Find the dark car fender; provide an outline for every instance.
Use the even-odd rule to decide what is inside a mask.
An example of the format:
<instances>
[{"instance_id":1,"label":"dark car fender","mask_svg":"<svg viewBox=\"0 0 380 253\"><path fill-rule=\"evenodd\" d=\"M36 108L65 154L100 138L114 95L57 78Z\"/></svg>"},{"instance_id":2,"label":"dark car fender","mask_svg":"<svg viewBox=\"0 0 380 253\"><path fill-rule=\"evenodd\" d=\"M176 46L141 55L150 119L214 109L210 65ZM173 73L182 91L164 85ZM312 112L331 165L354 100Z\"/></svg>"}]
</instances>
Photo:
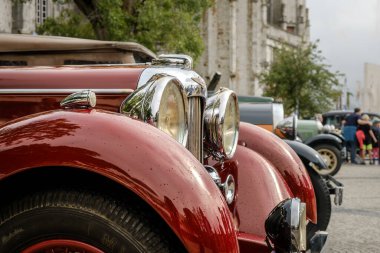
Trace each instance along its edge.
<instances>
[{"instance_id":1,"label":"dark car fender","mask_svg":"<svg viewBox=\"0 0 380 253\"><path fill-rule=\"evenodd\" d=\"M317 217L316 199L312 183L306 170L302 162L295 152L287 144L274 134L257 126L248 123L240 122L239 139L239 144L253 150L261 155L271 163L272 163L286 182L293 195L301 199L301 201L305 202L307 207L307 216L312 222L316 223Z\"/></svg>"},{"instance_id":2,"label":"dark car fender","mask_svg":"<svg viewBox=\"0 0 380 253\"><path fill-rule=\"evenodd\" d=\"M340 138L334 135L330 134L319 134L317 135L312 137L304 141L305 144L309 146L313 147L319 144L329 144L334 146L340 150L342 149L343 145L343 140Z\"/></svg>"},{"instance_id":3,"label":"dark car fender","mask_svg":"<svg viewBox=\"0 0 380 253\"><path fill-rule=\"evenodd\" d=\"M302 160L304 160L309 163L310 162L314 163L316 165L321 169L327 169L327 166L323 159L317 151L310 147L305 144L298 141L290 140L284 140L297 154L301 159Z\"/></svg>"},{"instance_id":4,"label":"dark car fender","mask_svg":"<svg viewBox=\"0 0 380 253\"><path fill-rule=\"evenodd\" d=\"M220 191L204 168L191 153L173 139L161 131L145 123L132 119L120 114L94 110L59 110L28 116L9 123L0 128L0 186L9 179L21 174L35 170L51 170L57 167L67 167L94 173L110 179L118 185L128 189L152 207L164 220L182 242L189 252L238 252L238 242L230 211ZM15 184L14 189L24 186Z\"/></svg>"}]
</instances>

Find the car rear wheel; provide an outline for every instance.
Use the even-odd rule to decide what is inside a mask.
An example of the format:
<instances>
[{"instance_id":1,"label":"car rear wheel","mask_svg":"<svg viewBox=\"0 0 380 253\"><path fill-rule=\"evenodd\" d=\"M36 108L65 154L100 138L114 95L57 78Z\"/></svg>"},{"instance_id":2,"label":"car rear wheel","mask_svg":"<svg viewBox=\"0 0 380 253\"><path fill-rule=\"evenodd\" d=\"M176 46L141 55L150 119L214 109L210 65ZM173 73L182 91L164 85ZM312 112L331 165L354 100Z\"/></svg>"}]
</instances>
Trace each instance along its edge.
<instances>
[{"instance_id":1,"label":"car rear wheel","mask_svg":"<svg viewBox=\"0 0 380 253\"><path fill-rule=\"evenodd\" d=\"M0 248L0 252L42 253L47 252L77 252L86 253L119 252L137 253L146 252L185 252L183 246L160 218L145 204L136 198L130 198L122 200L98 193L75 190L50 190L26 195L1 208L0 219L0 233L3 238Z\"/></svg>"},{"instance_id":2,"label":"car rear wheel","mask_svg":"<svg viewBox=\"0 0 380 253\"><path fill-rule=\"evenodd\" d=\"M317 206L317 223L315 224L309 222L307 226L307 242L309 243L313 235L318 231L326 231L330 220L331 214L331 202L329 190L324 179L316 172L309 166L307 166L307 170L308 170L311 181L312 182L316 198Z\"/></svg>"},{"instance_id":3,"label":"car rear wheel","mask_svg":"<svg viewBox=\"0 0 380 253\"><path fill-rule=\"evenodd\" d=\"M337 174L340 169L342 164L342 160L340 152L335 146L324 144L320 144L322 145L317 145L313 148L318 151L318 152L322 157L326 163L326 164L328 168L320 170L319 173L321 175L329 175L333 176L333 175Z\"/></svg>"}]
</instances>

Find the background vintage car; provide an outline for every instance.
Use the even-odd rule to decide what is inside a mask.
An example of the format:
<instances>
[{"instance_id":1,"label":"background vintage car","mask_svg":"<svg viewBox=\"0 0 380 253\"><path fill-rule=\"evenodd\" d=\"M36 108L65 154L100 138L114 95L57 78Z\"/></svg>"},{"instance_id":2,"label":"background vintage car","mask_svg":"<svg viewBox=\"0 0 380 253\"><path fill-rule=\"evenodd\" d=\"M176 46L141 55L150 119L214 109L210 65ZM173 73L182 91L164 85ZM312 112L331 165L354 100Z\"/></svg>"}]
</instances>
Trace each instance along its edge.
<instances>
[{"instance_id":1,"label":"background vintage car","mask_svg":"<svg viewBox=\"0 0 380 253\"><path fill-rule=\"evenodd\" d=\"M274 133L282 138L289 139L293 139L297 138L307 145L318 151L326 162L328 168L318 171L322 175L334 175L341 169L342 161L345 155L344 139L341 135L331 132L324 132L322 124L315 120L300 120L291 118L284 119L284 112L282 103L270 102L259 102L256 97L251 97L251 101L248 102L249 98L245 97L245 102L240 102L240 108L241 120L255 124ZM280 125L284 128L288 128L288 130L280 131L279 127ZM296 128L292 127L296 124Z\"/></svg>"},{"instance_id":2,"label":"background vintage car","mask_svg":"<svg viewBox=\"0 0 380 253\"><path fill-rule=\"evenodd\" d=\"M353 111L343 110L336 110L334 111L330 111L322 114L323 118L323 124L326 125L333 125L336 129L340 130L342 126L342 121L351 113L353 113ZM380 114L371 112L365 112L362 114L366 114L369 115L370 119L372 120L375 118L380 118Z\"/></svg>"},{"instance_id":3,"label":"background vintage car","mask_svg":"<svg viewBox=\"0 0 380 253\"><path fill-rule=\"evenodd\" d=\"M79 201L77 197L96 201L110 195L111 203L122 203L115 206L118 214L102 213L107 217L118 217L126 211L134 213L134 207L142 205L143 215L150 214L154 217L141 224L142 230L168 239L161 241L173 246L172 251L181 252L184 248L190 252L199 252L206 248L213 252L237 252L237 246L241 252L267 252L266 235L279 253L303 248L302 227L302 203L291 196L297 197L307 205L308 228L317 220L316 204L313 188L301 161L289 147L267 132L251 125L242 123L239 132L239 146L225 151L217 133L233 133L221 123L212 124L219 121L214 111L225 112L230 122L239 114L232 109L229 113L225 108L233 108L233 92L223 89L206 101L202 90L205 86L202 79L192 70L189 57L171 55L153 60L154 64L107 66L12 68L0 68L0 105L1 125L0 132L1 158L3 162L1 166L0 194L5 203L23 203L28 194L37 200L52 196L59 205L62 193L70 199L62 199L77 209L89 208L98 214L98 205L87 207L88 202ZM154 105L164 93L160 93L160 88L171 84L178 100L181 96L188 114L166 109L154 117L145 117L162 108ZM163 112L189 116L188 135L160 127L157 121ZM286 219L271 219L288 208L298 206L299 223L292 228L286 223ZM75 245L79 246L78 236L84 231L71 232L72 223L67 223ZM21 247L28 235L12 238L15 247ZM138 231L132 233L132 238L116 240L118 242L139 240L141 236ZM12 188L17 190L18 200L4 194ZM131 229L128 225L112 222L114 227L122 230ZM86 88L96 92L96 109L91 109L94 95ZM40 240L53 247L55 242L40 236ZM155 130L150 124L172 135L176 142L161 131ZM229 143L237 141L237 136L227 135ZM38 202L31 202L36 211L33 215L38 215ZM78 222L78 227L85 227L87 218L83 217L82 223ZM323 233L315 233L318 240L327 236ZM204 123L206 143L201 142ZM313 246L311 238L314 234L308 233L309 246ZM100 244L104 242L104 238L92 238ZM290 232L297 237L295 242L289 238ZM174 90L184 88L185 96ZM41 227L49 232L58 228ZM6 222L2 229L12 229ZM72 242L59 239L67 246ZM8 48L4 55L12 56ZM30 225L39 220L29 219ZM96 193L93 199L89 196L90 192ZM203 152L209 157L203 161ZM44 247L37 243L31 247ZM149 229L150 224L158 229ZM238 229L239 233L235 234L233 228ZM201 121L204 113L206 122ZM110 203L97 202L106 206ZM67 97L73 91L80 91ZM20 153L24 154L14 162ZM107 231L109 227L98 228ZM268 146L276 147L269 151ZM280 241L275 238L288 238ZM143 124L136 118L149 124ZM46 184L40 184L42 178Z\"/></svg>"}]
</instances>

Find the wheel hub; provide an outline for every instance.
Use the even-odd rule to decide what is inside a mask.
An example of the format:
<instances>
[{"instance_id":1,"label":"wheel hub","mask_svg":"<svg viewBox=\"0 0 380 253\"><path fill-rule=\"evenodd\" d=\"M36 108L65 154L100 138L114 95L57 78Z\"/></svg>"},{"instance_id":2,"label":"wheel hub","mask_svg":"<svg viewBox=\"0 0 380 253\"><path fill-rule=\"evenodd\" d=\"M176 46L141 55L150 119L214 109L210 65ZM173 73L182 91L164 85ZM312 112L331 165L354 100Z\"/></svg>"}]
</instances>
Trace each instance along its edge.
<instances>
[{"instance_id":1,"label":"wheel hub","mask_svg":"<svg viewBox=\"0 0 380 253\"><path fill-rule=\"evenodd\" d=\"M22 253L105 253L95 247L83 242L72 240L67 240L57 239L55 240L49 240L41 242L38 243L33 245L22 251Z\"/></svg>"}]
</instances>

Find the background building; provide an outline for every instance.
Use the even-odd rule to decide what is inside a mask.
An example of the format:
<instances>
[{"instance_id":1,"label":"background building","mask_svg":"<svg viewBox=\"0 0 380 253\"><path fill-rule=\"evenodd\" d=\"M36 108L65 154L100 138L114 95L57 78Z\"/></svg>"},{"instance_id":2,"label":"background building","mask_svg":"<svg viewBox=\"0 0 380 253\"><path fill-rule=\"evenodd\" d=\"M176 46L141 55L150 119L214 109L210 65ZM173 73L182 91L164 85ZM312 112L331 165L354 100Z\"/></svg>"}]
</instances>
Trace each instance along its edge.
<instances>
[{"instance_id":1,"label":"background building","mask_svg":"<svg viewBox=\"0 0 380 253\"><path fill-rule=\"evenodd\" d=\"M217 0L213 7L209 9L205 17L202 25L204 41L206 46L205 51L200 61L197 65L197 71L209 81L215 71L221 72L222 76L220 84L229 87L234 90L239 94L256 95L262 95L262 87L260 87L258 79L259 74L273 61L274 52L275 48L283 45L296 46L309 41L309 27L308 10L306 7L306 0Z\"/></svg>"},{"instance_id":2,"label":"background building","mask_svg":"<svg viewBox=\"0 0 380 253\"><path fill-rule=\"evenodd\" d=\"M368 63L365 63L364 68L364 85L360 89L360 97L359 97L363 111L379 113L380 109L380 99L379 101L380 93L380 65Z\"/></svg>"},{"instance_id":3,"label":"background building","mask_svg":"<svg viewBox=\"0 0 380 253\"><path fill-rule=\"evenodd\" d=\"M36 29L39 24L42 24L47 17L58 17L63 9L70 8L71 5L65 4L65 5L58 3L60 1L44 0L32 0L24 1L4 0L0 0L0 33L15 33L32 34L36 32Z\"/></svg>"}]
</instances>

